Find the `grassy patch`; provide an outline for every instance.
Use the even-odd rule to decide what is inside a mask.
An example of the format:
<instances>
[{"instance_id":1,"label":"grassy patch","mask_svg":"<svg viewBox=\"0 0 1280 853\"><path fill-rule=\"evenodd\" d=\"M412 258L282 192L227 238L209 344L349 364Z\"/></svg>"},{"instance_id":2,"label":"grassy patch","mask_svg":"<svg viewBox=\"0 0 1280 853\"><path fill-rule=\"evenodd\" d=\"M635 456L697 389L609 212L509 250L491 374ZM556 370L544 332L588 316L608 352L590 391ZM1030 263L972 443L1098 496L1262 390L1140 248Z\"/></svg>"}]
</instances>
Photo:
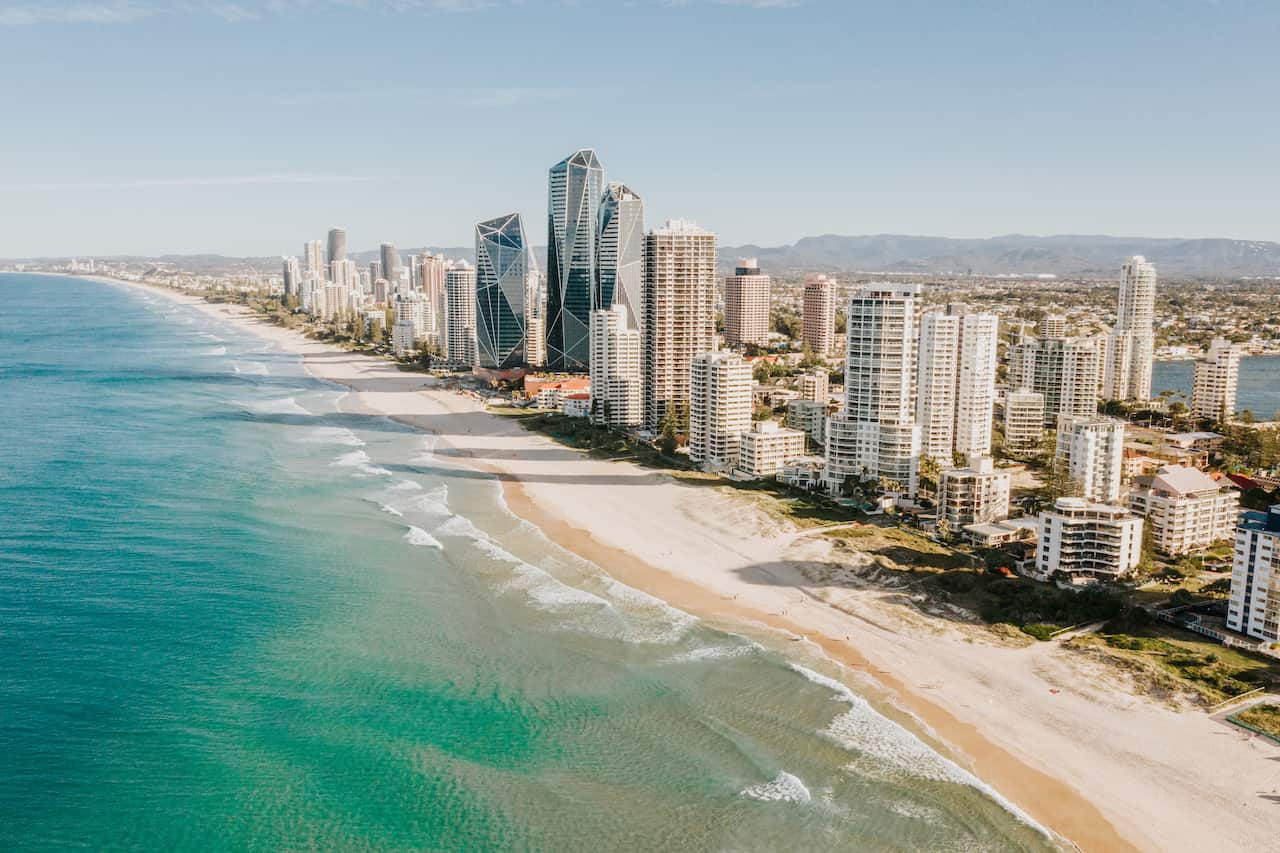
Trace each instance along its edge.
<instances>
[{"instance_id":1,"label":"grassy patch","mask_svg":"<svg viewBox=\"0 0 1280 853\"><path fill-rule=\"evenodd\" d=\"M1280 741L1280 705L1265 703L1260 703L1236 714L1232 715L1231 719L1237 720Z\"/></svg>"},{"instance_id":2,"label":"grassy patch","mask_svg":"<svg viewBox=\"0 0 1280 853\"><path fill-rule=\"evenodd\" d=\"M1280 662L1244 651L1224 647L1208 639L1161 624L1130 633L1112 633L1082 639L1086 642L1102 645L1112 654L1138 660L1171 676L1183 686L1199 694L1211 703L1220 702L1261 687L1280 688Z\"/></svg>"}]
</instances>

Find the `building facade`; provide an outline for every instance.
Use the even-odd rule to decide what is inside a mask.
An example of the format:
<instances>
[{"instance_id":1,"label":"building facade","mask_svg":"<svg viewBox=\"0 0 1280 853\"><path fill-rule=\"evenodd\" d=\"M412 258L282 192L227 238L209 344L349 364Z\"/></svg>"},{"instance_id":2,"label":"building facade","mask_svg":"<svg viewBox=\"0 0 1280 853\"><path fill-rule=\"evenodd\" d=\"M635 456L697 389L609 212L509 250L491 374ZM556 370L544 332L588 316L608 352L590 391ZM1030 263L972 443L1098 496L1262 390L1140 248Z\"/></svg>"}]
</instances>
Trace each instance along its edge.
<instances>
[{"instance_id":1,"label":"building facade","mask_svg":"<svg viewBox=\"0 0 1280 853\"><path fill-rule=\"evenodd\" d=\"M1231 420L1235 415L1237 391L1242 348L1221 338L1216 338L1202 357L1195 362L1190 412L1194 418L1225 422Z\"/></svg>"},{"instance_id":2,"label":"building facade","mask_svg":"<svg viewBox=\"0 0 1280 853\"><path fill-rule=\"evenodd\" d=\"M1081 498L1064 497L1057 499L1052 509L1040 513L1035 576L1045 581L1059 571L1073 577L1091 577L1101 579L1113 579L1123 576L1137 565L1140 559L1143 521L1124 508L1106 504L1093 503Z\"/></svg>"},{"instance_id":3,"label":"building facade","mask_svg":"<svg viewBox=\"0 0 1280 853\"><path fill-rule=\"evenodd\" d=\"M770 330L770 277L760 272L758 261L754 258L743 258L738 261L734 274L725 277L724 306L725 340L731 344L746 344L763 345L767 343Z\"/></svg>"},{"instance_id":4,"label":"building facade","mask_svg":"<svg viewBox=\"0 0 1280 853\"><path fill-rule=\"evenodd\" d=\"M810 275L806 280L803 290L802 325L802 344L817 355L825 357L835 352L835 316L836 306L835 281L824 275Z\"/></svg>"},{"instance_id":5,"label":"building facade","mask_svg":"<svg viewBox=\"0 0 1280 853\"><path fill-rule=\"evenodd\" d=\"M1249 511L1242 515L1236 531L1230 594L1228 605L1227 628L1255 639L1271 643L1280 642L1280 505L1274 505L1266 512Z\"/></svg>"},{"instance_id":6,"label":"building facade","mask_svg":"<svg viewBox=\"0 0 1280 853\"><path fill-rule=\"evenodd\" d=\"M918 486L918 469L922 433L916 421L916 367L920 289L917 284L869 284L850 297L847 318L844 410L828 419L826 434L827 481L829 490L839 493L848 477L882 480L887 488L914 496Z\"/></svg>"},{"instance_id":7,"label":"building facade","mask_svg":"<svg viewBox=\"0 0 1280 853\"><path fill-rule=\"evenodd\" d=\"M630 324L627 307L620 303L608 309L592 311L590 332L591 340L590 377L592 401L592 422L616 428L638 428L643 422L643 389L641 363L641 333Z\"/></svg>"},{"instance_id":8,"label":"building facade","mask_svg":"<svg viewBox=\"0 0 1280 853\"><path fill-rule=\"evenodd\" d=\"M595 300L597 250L596 244L604 182L604 170L594 150L583 148L556 164L549 171L546 325L546 367L553 371L586 372L589 360L589 316Z\"/></svg>"},{"instance_id":9,"label":"building facade","mask_svg":"<svg viewBox=\"0 0 1280 853\"><path fill-rule=\"evenodd\" d=\"M327 262L331 264L336 261L343 261L347 260L347 237L345 229L340 227L336 227L329 230L327 240Z\"/></svg>"},{"instance_id":10,"label":"building facade","mask_svg":"<svg viewBox=\"0 0 1280 853\"><path fill-rule=\"evenodd\" d=\"M642 292L644 281L644 208L641 197L628 187L619 183L609 183L600 204L595 271L597 281L594 293L593 310L608 309L615 305L624 305L629 328L638 329L642 306Z\"/></svg>"},{"instance_id":11,"label":"building facade","mask_svg":"<svg viewBox=\"0 0 1280 853\"><path fill-rule=\"evenodd\" d=\"M692 359L690 371L689 422L689 455L691 460L709 470L729 470L737 466L741 436L750 428L752 421L752 368L738 354L727 351L702 352Z\"/></svg>"},{"instance_id":12,"label":"building facade","mask_svg":"<svg viewBox=\"0 0 1280 853\"><path fill-rule=\"evenodd\" d=\"M1133 256L1122 267L1116 325L1108 340L1103 382L1103 397L1109 400L1149 400L1151 395L1151 379L1154 360L1154 302L1156 286L1156 269L1143 256Z\"/></svg>"},{"instance_id":13,"label":"building facade","mask_svg":"<svg viewBox=\"0 0 1280 853\"><path fill-rule=\"evenodd\" d=\"M689 378L693 358L714 348L715 333L714 296L716 285L716 234L684 220L670 220L662 227L649 232L645 239L645 285L643 293L643 363L645 403L644 425L655 432L669 407L689 401Z\"/></svg>"},{"instance_id":14,"label":"building facade","mask_svg":"<svg viewBox=\"0 0 1280 853\"><path fill-rule=\"evenodd\" d=\"M451 265L445 275L446 309L448 334L445 340L445 355L450 362L462 366L475 366L478 358L476 338L476 271L466 261L458 261Z\"/></svg>"},{"instance_id":15,"label":"building facade","mask_svg":"<svg viewBox=\"0 0 1280 853\"><path fill-rule=\"evenodd\" d=\"M1055 458L1065 463L1067 473L1072 482L1078 485L1082 498L1112 504L1119 500L1123 476L1125 422L1115 419L1096 416L1064 416L1059 418Z\"/></svg>"},{"instance_id":16,"label":"building facade","mask_svg":"<svg viewBox=\"0 0 1280 853\"><path fill-rule=\"evenodd\" d=\"M1105 339L1098 337L1078 337L1074 338L1046 338L1023 340L1011 348L1009 359L1011 386L1020 389L1028 389L1042 394L1044 399L1044 426L1054 426L1060 415L1091 415L1097 412L1105 345Z\"/></svg>"},{"instance_id":17,"label":"building facade","mask_svg":"<svg viewBox=\"0 0 1280 853\"><path fill-rule=\"evenodd\" d=\"M476 338L478 363L482 368L509 369L526 364L526 327L528 304L537 291L538 271L518 213L510 214L478 223L475 232L476 260Z\"/></svg>"},{"instance_id":18,"label":"building facade","mask_svg":"<svg viewBox=\"0 0 1280 853\"><path fill-rule=\"evenodd\" d=\"M1129 508L1136 514L1146 518L1156 550L1168 556L1178 556L1203 550L1219 542L1232 538L1236 529L1239 499L1238 494L1228 481L1226 488L1198 469L1176 465L1163 467L1147 482L1142 482L1129 495Z\"/></svg>"},{"instance_id":19,"label":"building facade","mask_svg":"<svg viewBox=\"0 0 1280 853\"><path fill-rule=\"evenodd\" d=\"M735 475L749 479L757 479L777 475L786 463L801 457L805 454L806 435L801 431L778 426L776 422L770 420L753 422L750 429L741 435Z\"/></svg>"},{"instance_id":20,"label":"building facade","mask_svg":"<svg viewBox=\"0 0 1280 853\"><path fill-rule=\"evenodd\" d=\"M1044 433L1044 395L1030 390L1019 390L1006 393L1003 407L1004 419L1004 447L1014 452L1025 452L1032 451L1039 447Z\"/></svg>"},{"instance_id":21,"label":"building facade","mask_svg":"<svg viewBox=\"0 0 1280 853\"><path fill-rule=\"evenodd\" d=\"M949 533L958 534L965 525L986 524L1008 519L1011 477L1008 473L997 471L991 458L975 456L970 459L967 467L944 470L939 475L937 499L937 511L940 528L944 523Z\"/></svg>"}]
</instances>

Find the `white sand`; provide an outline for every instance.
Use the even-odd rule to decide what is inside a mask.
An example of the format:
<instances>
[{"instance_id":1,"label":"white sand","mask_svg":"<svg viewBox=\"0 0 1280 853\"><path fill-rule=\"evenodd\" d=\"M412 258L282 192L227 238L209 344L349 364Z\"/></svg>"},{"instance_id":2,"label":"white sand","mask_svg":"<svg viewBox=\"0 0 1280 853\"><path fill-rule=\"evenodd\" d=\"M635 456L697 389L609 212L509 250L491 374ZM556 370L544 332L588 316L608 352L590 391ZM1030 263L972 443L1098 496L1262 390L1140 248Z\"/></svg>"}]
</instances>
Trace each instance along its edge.
<instances>
[{"instance_id":1,"label":"white sand","mask_svg":"<svg viewBox=\"0 0 1280 853\"><path fill-rule=\"evenodd\" d=\"M982 640L982 633L902 605L899 592L852 588L806 578L833 571L831 546L820 537L795 536L745 498L715 488L691 486L628 463L594 460L484 411L476 400L455 392L429 388L426 376L403 373L387 362L351 354L255 320L243 309L199 303L204 310L236 320L303 356L314 375L351 386L347 408L391 416L439 435L437 454L502 475L512 510L539 525L561 544L602 565L621 580L725 625L744 620L802 634L851 668L849 680L868 690L858 671L874 678L882 695L917 719L913 726L1039 821L1087 850L1280 850L1280 801L1265 798L1280 794L1280 748L1194 711L1177 711L1128 691L1116 671L1049 642L1017 648Z\"/></svg>"}]
</instances>

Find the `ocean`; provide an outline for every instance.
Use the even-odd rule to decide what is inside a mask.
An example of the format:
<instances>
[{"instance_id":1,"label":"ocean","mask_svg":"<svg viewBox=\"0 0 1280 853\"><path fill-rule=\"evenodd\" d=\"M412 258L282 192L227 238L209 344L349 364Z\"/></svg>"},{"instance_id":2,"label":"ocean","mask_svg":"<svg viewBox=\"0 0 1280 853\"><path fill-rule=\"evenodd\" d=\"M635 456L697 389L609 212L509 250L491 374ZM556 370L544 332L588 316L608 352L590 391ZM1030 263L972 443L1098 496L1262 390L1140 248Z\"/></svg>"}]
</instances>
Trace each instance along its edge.
<instances>
[{"instance_id":1,"label":"ocean","mask_svg":"<svg viewBox=\"0 0 1280 853\"><path fill-rule=\"evenodd\" d=\"M1259 420L1279 419L1280 409L1280 356L1247 356L1241 359L1237 398L1237 411L1251 410ZM1154 395L1167 390L1181 392L1185 395L1184 401L1189 405L1192 391L1194 362L1189 360L1156 362L1153 368L1152 391Z\"/></svg>"},{"instance_id":2,"label":"ocean","mask_svg":"<svg viewBox=\"0 0 1280 853\"><path fill-rule=\"evenodd\" d=\"M434 439L385 419L339 413L344 389L309 378L299 359L228 323L151 293L87 280L9 274L0 280L0 850L647 850L1037 851L1055 847L996 794L837 681L831 665L718 629L610 579L605 570L569 555L506 509L496 480L432 466Z\"/></svg>"}]
</instances>

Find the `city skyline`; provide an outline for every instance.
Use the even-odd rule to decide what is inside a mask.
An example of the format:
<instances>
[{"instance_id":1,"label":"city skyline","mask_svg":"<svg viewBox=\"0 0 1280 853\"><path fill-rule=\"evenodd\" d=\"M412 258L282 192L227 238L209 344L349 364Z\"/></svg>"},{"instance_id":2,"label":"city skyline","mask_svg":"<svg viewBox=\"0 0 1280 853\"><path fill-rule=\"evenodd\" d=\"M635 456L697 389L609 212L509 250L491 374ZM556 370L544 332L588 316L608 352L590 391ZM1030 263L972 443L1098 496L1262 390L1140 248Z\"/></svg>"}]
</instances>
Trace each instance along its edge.
<instances>
[{"instance_id":1,"label":"city skyline","mask_svg":"<svg viewBox=\"0 0 1280 853\"><path fill-rule=\"evenodd\" d=\"M347 224L351 231L402 245L468 245L470 227L496 209L520 211L529 223L543 206L542 169L569 150L590 145L649 202L651 222L682 215L716 229L725 245L782 245L807 235L901 233L973 237L1012 233L1100 233L1274 240L1280 233L1269 144L1278 118L1258 108L1278 82L1267 53L1280 27L1280 11L1227 4L1134 4L1102 14L1085 9L852 8L850 4L799 0L791 3L582 4L571 9L538 1L490 9L471 4L391 4L251 3L219 7L224 16L155 3L0 5L0 39L12 79L40 84L11 86L3 105L25 131L0 142L0 182L12 204L0 215L2 257L216 252L233 256L267 256L306 218ZM544 57L538 46L566 36L593 43L626 31L643 60L583 77L569 58ZM430 131L445 119L465 123L501 121L522 127L518 147L506 137L475 139ZM282 44L332 44L358 56L372 50L375 33L381 62L332 64L329 50L292 51L290 63L276 62ZM735 45L763 41L787 62L760 65ZM720 133L730 115L755 114L751 134ZM371 135L363 116L393 115L391 132ZM1138 36L1149 43L1142 63L1120 62ZM779 162L799 132L806 154ZM184 86L160 89L148 81L179 74ZM308 131L310 118L323 109L325 133ZM473 9L466 14L425 14L447 7Z\"/></svg>"}]
</instances>

